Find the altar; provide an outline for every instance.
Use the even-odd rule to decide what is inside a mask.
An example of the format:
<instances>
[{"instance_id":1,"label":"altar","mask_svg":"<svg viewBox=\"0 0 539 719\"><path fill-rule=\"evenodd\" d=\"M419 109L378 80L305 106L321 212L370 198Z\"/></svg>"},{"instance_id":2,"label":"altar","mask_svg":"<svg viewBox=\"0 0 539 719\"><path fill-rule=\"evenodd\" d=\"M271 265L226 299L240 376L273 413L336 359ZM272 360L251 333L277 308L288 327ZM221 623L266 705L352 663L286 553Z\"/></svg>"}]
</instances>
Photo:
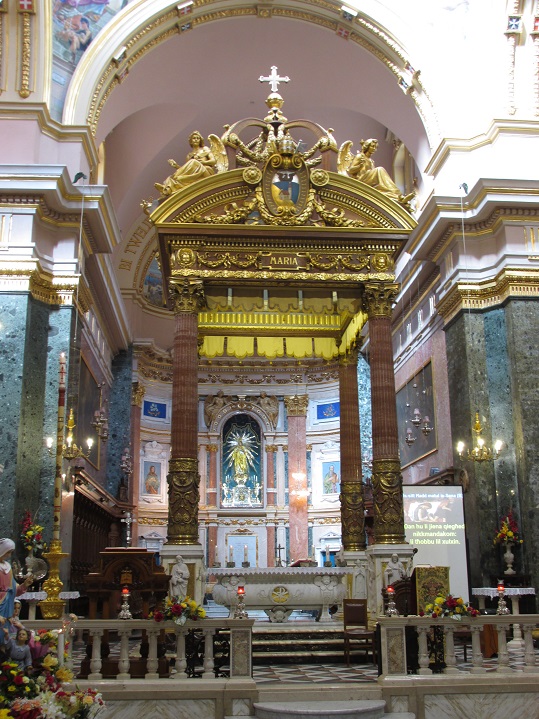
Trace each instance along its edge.
<instances>
[{"instance_id":1,"label":"altar","mask_svg":"<svg viewBox=\"0 0 539 719\"><path fill-rule=\"evenodd\" d=\"M268 568L251 567L211 568L208 573L218 578L213 590L213 598L216 603L228 607L232 618L238 602L238 587L243 587L245 591L244 600L247 611L253 609L265 611L271 622L285 622L294 610L317 610L319 614L318 622L331 622L330 607L341 604L346 592L346 575L352 574L354 568L348 567L272 567Z\"/></svg>"}]
</instances>

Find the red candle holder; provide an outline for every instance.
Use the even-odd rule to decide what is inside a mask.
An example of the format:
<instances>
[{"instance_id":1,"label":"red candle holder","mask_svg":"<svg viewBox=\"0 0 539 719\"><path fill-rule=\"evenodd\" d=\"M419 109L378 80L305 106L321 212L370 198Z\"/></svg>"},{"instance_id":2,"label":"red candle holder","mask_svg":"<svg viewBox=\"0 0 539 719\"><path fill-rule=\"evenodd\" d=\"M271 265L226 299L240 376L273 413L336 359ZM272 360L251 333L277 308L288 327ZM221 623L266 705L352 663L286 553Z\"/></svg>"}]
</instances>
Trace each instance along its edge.
<instances>
[{"instance_id":1,"label":"red candle holder","mask_svg":"<svg viewBox=\"0 0 539 719\"><path fill-rule=\"evenodd\" d=\"M238 586L237 590L237 594L240 595L245 595L245 587L243 586Z\"/></svg>"}]
</instances>

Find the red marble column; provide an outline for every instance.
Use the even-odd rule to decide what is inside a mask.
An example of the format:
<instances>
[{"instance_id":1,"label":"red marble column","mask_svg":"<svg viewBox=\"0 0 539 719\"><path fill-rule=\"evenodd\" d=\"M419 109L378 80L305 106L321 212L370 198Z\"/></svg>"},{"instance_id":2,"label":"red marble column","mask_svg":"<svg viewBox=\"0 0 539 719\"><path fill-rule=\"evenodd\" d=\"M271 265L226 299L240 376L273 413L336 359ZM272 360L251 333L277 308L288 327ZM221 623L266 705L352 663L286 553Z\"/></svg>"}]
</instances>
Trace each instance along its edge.
<instances>
[{"instance_id":1,"label":"red marble column","mask_svg":"<svg viewBox=\"0 0 539 719\"><path fill-rule=\"evenodd\" d=\"M405 542L402 485L398 441L398 432L391 327L392 305L398 291L398 285L373 282L365 284L365 298L368 311L370 348L372 424L373 462L374 533L375 543L392 544Z\"/></svg>"},{"instance_id":2,"label":"red marble column","mask_svg":"<svg viewBox=\"0 0 539 719\"><path fill-rule=\"evenodd\" d=\"M208 444L209 458L209 484L207 492L207 507L217 507L218 490L217 489L217 462L218 444Z\"/></svg>"},{"instance_id":3,"label":"red marble column","mask_svg":"<svg viewBox=\"0 0 539 719\"><path fill-rule=\"evenodd\" d=\"M198 544L199 475L198 470L198 313L204 303L204 295L202 283L185 281L171 282L171 286L174 291L175 328L173 356L172 418L171 437L171 457L168 476L169 508L167 544Z\"/></svg>"},{"instance_id":4,"label":"red marble column","mask_svg":"<svg viewBox=\"0 0 539 719\"><path fill-rule=\"evenodd\" d=\"M341 492L340 496L343 545L344 550L353 551L362 550L366 548L361 456L359 409L357 371L358 350L354 348L340 360L339 379L340 414L341 479Z\"/></svg>"},{"instance_id":5,"label":"red marble column","mask_svg":"<svg viewBox=\"0 0 539 719\"><path fill-rule=\"evenodd\" d=\"M306 415L308 404L308 395L296 396L285 397L285 402L288 418L288 472L289 494L289 530L290 556L291 562L308 557L308 493L306 468Z\"/></svg>"}]
</instances>

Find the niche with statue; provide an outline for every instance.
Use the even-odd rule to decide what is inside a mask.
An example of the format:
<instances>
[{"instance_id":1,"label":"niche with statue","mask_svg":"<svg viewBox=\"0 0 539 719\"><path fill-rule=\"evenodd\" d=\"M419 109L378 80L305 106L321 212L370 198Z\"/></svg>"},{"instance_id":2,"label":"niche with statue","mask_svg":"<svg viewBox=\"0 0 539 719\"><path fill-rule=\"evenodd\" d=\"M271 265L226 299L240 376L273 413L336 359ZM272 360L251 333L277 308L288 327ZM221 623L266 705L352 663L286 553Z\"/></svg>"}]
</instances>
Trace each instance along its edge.
<instances>
[{"instance_id":1,"label":"niche with statue","mask_svg":"<svg viewBox=\"0 0 539 719\"><path fill-rule=\"evenodd\" d=\"M261 436L260 427L254 419L246 414L240 414L228 419L224 426L222 434L221 503L223 507L261 507L263 503L263 492L261 450Z\"/></svg>"}]
</instances>

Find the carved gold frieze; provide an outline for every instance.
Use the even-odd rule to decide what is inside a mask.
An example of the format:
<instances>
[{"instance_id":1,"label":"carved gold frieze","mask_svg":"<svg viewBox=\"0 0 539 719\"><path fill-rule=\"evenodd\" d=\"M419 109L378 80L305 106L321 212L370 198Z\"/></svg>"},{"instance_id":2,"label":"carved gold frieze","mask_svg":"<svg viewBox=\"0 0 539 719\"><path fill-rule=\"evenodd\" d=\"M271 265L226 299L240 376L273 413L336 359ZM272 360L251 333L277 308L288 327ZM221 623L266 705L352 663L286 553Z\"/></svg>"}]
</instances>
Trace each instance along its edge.
<instances>
[{"instance_id":1,"label":"carved gold frieze","mask_svg":"<svg viewBox=\"0 0 539 719\"><path fill-rule=\"evenodd\" d=\"M151 526L165 526L169 523L166 517L151 517L139 516L136 522L140 525Z\"/></svg>"},{"instance_id":2,"label":"carved gold frieze","mask_svg":"<svg viewBox=\"0 0 539 719\"><path fill-rule=\"evenodd\" d=\"M308 333L321 334L333 334L341 332L343 318L338 314L322 314L315 312L288 312L284 313L276 312L247 312L233 310L229 311L199 311L199 331L203 334L210 332L214 334L225 334L233 329L254 331L263 334L266 329L273 335L281 333L289 334L291 330L296 334Z\"/></svg>"},{"instance_id":3,"label":"carved gold frieze","mask_svg":"<svg viewBox=\"0 0 539 719\"><path fill-rule=\"evenodd\" d=\"M19 94L21 98L25 99L29 97L31 93L30 88L30 75L31 53L31 16L30 12L23 12L19 14L22 19L22 36L21 59L20 71L21 83Z\"/></svg>"},{"instance_id":4,"label":"carved gold frieze","mask_svg":"<svg viewBox=\"0 0 539 719\"><path fill-rule=\"evenodd\" d=\"M492 280L474 284L468 283L454 285L436 306L437 313L442 317L446 323L453 319L460 311L471 309L485 309L503 304L512 297L517 298L539 298L539 270L525 270L506 268Z\"/></svg>"},{"instance_id":5,"label":"carved gold frieze","mask_svg":"<svg viewBox=\"0 0 539 719\"><path fill-rule=\"evenodd\" d=\"M387 544L405 543L402 489L402 478L399 459L380 459L373 461L372 481L374 504L374 530L376 543Z\"/></svg>"}]
</instances>

